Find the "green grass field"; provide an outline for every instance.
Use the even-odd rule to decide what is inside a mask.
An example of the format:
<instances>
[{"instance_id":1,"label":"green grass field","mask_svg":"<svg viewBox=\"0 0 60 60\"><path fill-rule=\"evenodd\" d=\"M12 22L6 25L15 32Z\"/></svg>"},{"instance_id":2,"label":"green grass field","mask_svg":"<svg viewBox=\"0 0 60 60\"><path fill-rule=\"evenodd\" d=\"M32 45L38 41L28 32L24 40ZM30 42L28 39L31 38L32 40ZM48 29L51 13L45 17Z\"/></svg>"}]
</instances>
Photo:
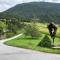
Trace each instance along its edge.
<instances>
[{"instance_id":1,"label":"green grass field","mask_svg":"<svg viewBox=\"0 0 60 60\"><path fill-rule=\"evenodd\" d=\"M49 36L48 28L47 30L47 24L37 23L39 24L37 24L39 29L41 33L41 34L40 38L36 39L38 38L35 39L29 38L28 37L23 35L20 37L13 40L11 40L4 43L11 46L13 46L18 47L31 49L40 51L44 52L53 53L60 54L60 49L58 48L43 48L39 46L38 45L45 35L47 35L51 38L50 39L52 38ZM56 46L60 45L60 27L58 25L58 28L55 40L54 45Z\"/></svg>"}]
</instances>

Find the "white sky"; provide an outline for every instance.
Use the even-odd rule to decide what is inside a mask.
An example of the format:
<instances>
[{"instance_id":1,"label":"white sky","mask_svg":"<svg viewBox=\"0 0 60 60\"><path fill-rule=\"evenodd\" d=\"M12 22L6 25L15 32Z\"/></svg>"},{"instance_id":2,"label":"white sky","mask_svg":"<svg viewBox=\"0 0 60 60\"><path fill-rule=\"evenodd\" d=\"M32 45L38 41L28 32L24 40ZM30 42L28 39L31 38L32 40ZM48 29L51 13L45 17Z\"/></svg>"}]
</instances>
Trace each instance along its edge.
<instances>
[{"instance_id":1,"label":"white sky","mask_svg":"<svg viewBox=\"0 0 60 60\"><path fill-rule=\"evenodd\" d=\"M51 2L60 3L60 0L0 0L0 12L7 10L7 9L12 7L13 6L17 4L29 2L38 1Z\"/></svg>"}]
</instances>

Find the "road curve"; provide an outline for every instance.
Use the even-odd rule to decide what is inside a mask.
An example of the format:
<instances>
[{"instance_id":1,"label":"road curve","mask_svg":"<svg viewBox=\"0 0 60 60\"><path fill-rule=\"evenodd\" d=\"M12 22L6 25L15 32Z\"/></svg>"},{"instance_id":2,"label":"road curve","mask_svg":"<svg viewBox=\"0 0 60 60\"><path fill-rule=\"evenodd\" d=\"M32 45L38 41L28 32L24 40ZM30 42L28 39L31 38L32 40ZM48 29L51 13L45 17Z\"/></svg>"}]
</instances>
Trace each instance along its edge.
<instances>
[{"instance_id":1,"label":"road curve","mask_svg":"<svg viewBox=\"0 0 60 60\"><path fill-rule=\"evenodd\" d=\"M16 38L20 36L21 34L18 35L8 39L2 40L0 40L0 60L60 60L60 55L56 54L52 54L41 52L39 52L31 50L20 48L8 46L3 44L3 42Z\"/></svg>"}]
</instances>

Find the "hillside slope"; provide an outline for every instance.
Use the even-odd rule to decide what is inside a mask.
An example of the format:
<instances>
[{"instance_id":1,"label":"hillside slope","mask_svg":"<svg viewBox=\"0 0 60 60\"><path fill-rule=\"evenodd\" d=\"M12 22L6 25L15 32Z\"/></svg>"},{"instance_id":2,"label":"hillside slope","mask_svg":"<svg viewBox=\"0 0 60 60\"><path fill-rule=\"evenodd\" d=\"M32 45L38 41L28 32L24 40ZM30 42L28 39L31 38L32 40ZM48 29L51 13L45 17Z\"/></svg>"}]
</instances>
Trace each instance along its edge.
<instances>
[{"instance_id":1,"label":"hillside slope","mask_svg":"<svg viewBox=\"0 0 60 60\"><path fill-rule=\"evenodd\" d=\"M19 4L11 8L6 11L3 12L2 15L0 13L0 19L3 14L5 17L8 16L10 17L11 14L12 17L12 15L17 17L20 18L29 19L34 18L34 17L39 19L40 22L49 22L53 21L57 23L60 23L60 4L58 3L54 3L40 2L29 2L31 3L27 3ZM8 15L9 13L10 15Z\"/></svg>"}]
</instances>

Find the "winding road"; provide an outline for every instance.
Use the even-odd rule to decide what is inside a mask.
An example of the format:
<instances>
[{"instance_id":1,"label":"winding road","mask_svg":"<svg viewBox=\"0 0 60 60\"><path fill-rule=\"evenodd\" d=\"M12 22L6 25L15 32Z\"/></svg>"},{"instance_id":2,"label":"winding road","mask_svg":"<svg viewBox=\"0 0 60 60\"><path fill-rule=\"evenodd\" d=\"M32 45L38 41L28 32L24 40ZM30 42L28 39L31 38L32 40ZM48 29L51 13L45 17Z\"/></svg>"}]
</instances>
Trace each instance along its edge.
<instances>
[{"instance_id":1,"label":"winding road","mask_svg":"<svg viewBox=\"0 0 60 60\"><path fill-rule=\"evenodd\" d=\"M52 54L41 52L31 50L20 48L8 46L3 44L4 42L18 37L22 34L20 34L18 35L8 39L2 40L0 40L0 60L60 60L60 55L56 54Z\"/></svg>"}]
</instances>

